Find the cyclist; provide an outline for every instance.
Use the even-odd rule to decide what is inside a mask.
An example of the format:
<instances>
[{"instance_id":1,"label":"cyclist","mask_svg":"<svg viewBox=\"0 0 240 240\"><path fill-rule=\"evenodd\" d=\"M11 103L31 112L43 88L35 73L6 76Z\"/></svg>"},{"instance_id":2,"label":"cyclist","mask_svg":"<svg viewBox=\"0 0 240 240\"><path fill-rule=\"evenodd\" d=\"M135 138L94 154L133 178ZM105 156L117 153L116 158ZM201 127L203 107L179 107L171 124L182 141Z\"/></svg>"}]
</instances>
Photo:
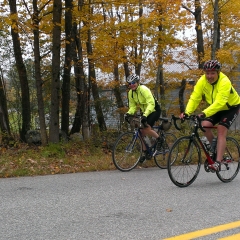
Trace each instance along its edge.
<instances>
[{"instance_id":1,"label":"cyclist","mask_svg":"<svg viewBox=\"0 0 240 240\"><path fill-rule=\"evenodd\" d=\"M239 112L240 104L240 98L238 94L232 85L230 80L225 74L220 71L222 65L216 60L210 60L205 63L203 67L204 73L197 82L191 95L185 110L185 112L180 114L181 119L193 113L197 108L202 99L204 100L210 105L202 111L198 116L205 119L204 120L201 125L211 127L219 123L217 127L217 133L218 137L217 144L217 153L216 162L212 165L208 166L213 170L217 170L219 166L219 162L221 162L223 158L224 151L226 146L226 139L228 131L231 125L237 117ZM205 128L206 132L204 133L210 143L212 143L214 136L211 129Z\"/></svg>"},{"instance_id":2,"label":"cyclist","mask_svg":"<svg viewBox=\"0 0 240 240\"><path fill-rule=\"evenodd\" d=\"M144 127L141 131L143 137L147 135L156 138L158 142L157 147L156 147L159 152L161 149L161 143L159 135L152 129L152 127L157 120L159 119L161 112L160 106L149 88L144 85L140 85L140 78L137 74L132 74L128 76L126 80L129 86L130 90L129 89L128 95L129 109L125 116L125 120L129 123L129 116L134 115L137 111L139 105L140 109L140 110L142 114L142 118L141 121ZM146 147L144 143L143 145L143 150L145 154L142 156L139 162L142 163L148 158L146 151Z\"/></svg>"}]
</instances>

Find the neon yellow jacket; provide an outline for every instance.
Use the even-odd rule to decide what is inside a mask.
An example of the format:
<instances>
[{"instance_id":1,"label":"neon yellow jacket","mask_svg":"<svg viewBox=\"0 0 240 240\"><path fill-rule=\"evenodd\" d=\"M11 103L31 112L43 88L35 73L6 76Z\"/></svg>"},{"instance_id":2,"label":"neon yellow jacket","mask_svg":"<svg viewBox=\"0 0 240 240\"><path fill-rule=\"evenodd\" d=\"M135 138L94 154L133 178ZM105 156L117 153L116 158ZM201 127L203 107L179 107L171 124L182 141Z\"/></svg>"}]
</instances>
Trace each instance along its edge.
<instances>
[{"instance_id":1,"label":"neon yellow jacket","mask_svg":"<svg viewBox=\"0 0 240 240\"><path fill-rule=\"evenodd\" d=\"M199 104L202 99L205 99L209 106L202 111L207 117L211 116L216 113L223 110L227 110L232 107L236 106L240 104L240 98L238 94L231 84L231 82L227 76L220 71L218 80L212 84L208 83L205 75L201 76L201 77L196 84L188 102L185 112L189 115L195 111Z\"/></svg>"},{"instance_id":2,"label":"neon yellow jacket","mask_svg":"<svg viewBox=\"0 0 240 240\"><path fill-rule=\"evenodd\" d=\"M147 116L146 117L150 114L155 111L155 100L152 93L150 89L144 85L139 85L135 91L129 90L128 95L129 106L129 110L130 111L126 112L132 115L136 113L137 111L137 107L139 106L143 114L143 116Z\"/></svg>"}]
</instances>

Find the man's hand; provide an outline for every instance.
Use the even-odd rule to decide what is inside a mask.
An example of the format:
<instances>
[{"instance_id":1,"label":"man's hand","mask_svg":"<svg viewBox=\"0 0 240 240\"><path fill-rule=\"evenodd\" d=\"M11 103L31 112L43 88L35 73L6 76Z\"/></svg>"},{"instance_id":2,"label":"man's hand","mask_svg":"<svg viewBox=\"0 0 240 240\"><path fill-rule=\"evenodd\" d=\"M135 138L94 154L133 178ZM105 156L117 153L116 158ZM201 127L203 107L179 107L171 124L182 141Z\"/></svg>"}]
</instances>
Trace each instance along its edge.
<instances>
[{"instance_id":1,"label":"man's hand","mask_svg":"<svg viewBox=\"0 0 240 240\"><path fill-rule=\"evenodd\" d=\"M128 113L126 113L124 117L125 121L129 123L131 122L129 122L131 115Z\"/></svg>"},{"instance_id":2,"label":"man's hand","mask_svg":"<svg viewBox=\"0 0 240 240\"><path fill-rule=\"evenodd\" d=\"M146 116L142 116L141 121L141 122L144 126L147 122L147 117Z\"/></svg>"},{"instance_id":3,"label":"man's hand","mask_svg":"<svg viewBox=\"0 0 240 240\"><path fill-rule=\"evenodd\" d=\"M187 114L183 112L183 114L182 112L179 116L179 118L183 120L187 117L188 117L188 114Z\"/></svg>"},{"instance_id":4,"label":"man's hand","mask_svg":"<svg viewBox=\"0 0 240 240\"><path fill-rule=\"evenodd\" d=\"M198 117L202 119L206 118L206 117L205 113L201 112L203 113L198 114Z\"/></svg>"}]
</instances>

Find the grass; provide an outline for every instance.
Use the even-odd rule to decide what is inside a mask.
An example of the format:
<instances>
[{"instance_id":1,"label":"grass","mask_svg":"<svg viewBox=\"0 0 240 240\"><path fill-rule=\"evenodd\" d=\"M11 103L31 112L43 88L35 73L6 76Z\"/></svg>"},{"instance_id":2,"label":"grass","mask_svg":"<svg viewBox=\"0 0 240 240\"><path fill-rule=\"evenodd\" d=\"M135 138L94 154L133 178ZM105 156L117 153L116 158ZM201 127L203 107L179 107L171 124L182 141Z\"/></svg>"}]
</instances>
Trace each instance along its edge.
<instances>
[{"instance_id":1,"label":"grass","mask_svg":"<svg viewBox=\"0 0 240 240\"><path fill-rule=\"evenodd\" d=\"M11 148L0 146L0 178L27 176L32 176L56 174L60 174L95 171L112 170L116 169L112 161L112 147L119 133L110 137L105 135L104 139L97 137L88 142L76 141L71 141L66 143L50 144L47 146L30 146L26 144L20 143ZM153 160L144 162L143 167L151 167L156 166ZM234 131L229 133L229 136L233 136L240 142L239 132ZM178 137L188 134L186 132L182 133L178 133L174 131L173 133Z\"/></svg>"},{"instance_id":2,"label":"grass","mask_svg":"<svg viewBox=\"0 0 240 240\"><path fill-rule=\"evenodd\" d=\"M119 135L119 133L112 136L104 136L100 138L95 136L95 138L87 142L72 140L66 143L50 144L47 146L30 146L27 144L21 143L15 144L15 146L11 148L0 146L0 178L5 178L27 176L35 176L56 174L60 174L95 171L112 170L116 169L112 161L112 148L117 136ZM146 167L155 166L154 161L149 161L143 166Z\"/></svg>"},{"instance_id":3,"label":"grass","mask_svg":"<svg viewBox=\"0 0 240 240\"><path fill-rule=\"evenodd\" d=\"M12 148L8 148L0 147L0 177L3 178L9 177L30 176L40 175L59 174L92 171L110 170L115 169L112 163L112 158L110 149L100 146L92 146L91 143L75 142L71 142L67 143L51 144L45 147L39 146L29 146L26 144L20 144L16 147Z\"/></svg>"}]
</instances>

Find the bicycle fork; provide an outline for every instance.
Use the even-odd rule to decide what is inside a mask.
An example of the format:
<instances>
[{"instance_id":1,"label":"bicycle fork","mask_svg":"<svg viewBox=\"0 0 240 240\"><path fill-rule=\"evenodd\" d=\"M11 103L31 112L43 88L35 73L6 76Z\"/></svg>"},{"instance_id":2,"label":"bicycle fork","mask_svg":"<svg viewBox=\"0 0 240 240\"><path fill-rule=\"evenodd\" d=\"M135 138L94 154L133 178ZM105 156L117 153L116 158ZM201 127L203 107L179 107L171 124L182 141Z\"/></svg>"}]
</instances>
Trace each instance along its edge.
<instances>
[{"instance_id":1,"label":"bicycle fork","mask_svg":"<svg viewBox=\"0 0 240 240\"><path fill-rule=\"evenodd\" d=\"M194 146L193 140L190 140L187 147L183 157L181 160L182 163L186 165L187 165L193 160L191 159L193 152L193 147L191 146ZM186 157L189 153L189 159L186 159Z\"/></svg>"},{"instance_id":2,"label":"bicycle fork","mask_svg":"<svg viewBox=\"0 0 240 240\"><path fill-rule=\"evenodd\" d=\"M136 139L135 135L133 138L126 148L125 152L127 153L131 153L135 144L136 140Z\"/></svg>"}]
</instances>

